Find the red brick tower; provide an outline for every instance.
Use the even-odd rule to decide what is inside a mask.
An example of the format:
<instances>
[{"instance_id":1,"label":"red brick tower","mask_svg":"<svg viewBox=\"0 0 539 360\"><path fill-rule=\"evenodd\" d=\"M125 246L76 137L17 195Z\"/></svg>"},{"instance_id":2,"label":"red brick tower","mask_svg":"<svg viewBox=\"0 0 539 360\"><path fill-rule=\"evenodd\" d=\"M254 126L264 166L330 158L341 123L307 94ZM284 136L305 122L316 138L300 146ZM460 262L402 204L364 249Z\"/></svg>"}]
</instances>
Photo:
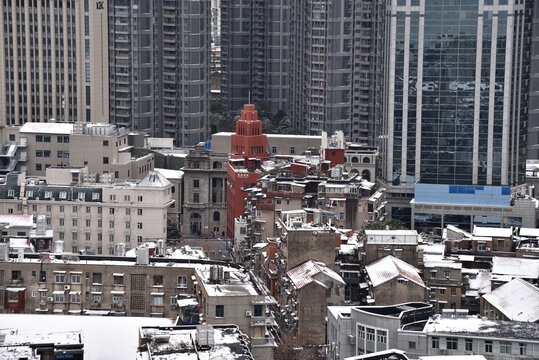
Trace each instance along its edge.
<instances>
[{"instance_id":1,"label":"red brick tower","mask_svg":"<svg viewBox=\"0 0 539 360\"><path fill-rule=\"evenodd\" d=\"M267 151L267 136L262 134L262 124L257 117L257 112L254 105L244 105L244 110L241 111L241 119L236 122L236 133L231 136L231 150L229 154L229 162L227 172L227 234L230 238L234 236L234 219L242 216L245 211L245 205L244 201L246 194L244 189L256 186L260 172L256 170L261 166L262 162L269 159L269 155Z\"/></svg>"}]
</instances>

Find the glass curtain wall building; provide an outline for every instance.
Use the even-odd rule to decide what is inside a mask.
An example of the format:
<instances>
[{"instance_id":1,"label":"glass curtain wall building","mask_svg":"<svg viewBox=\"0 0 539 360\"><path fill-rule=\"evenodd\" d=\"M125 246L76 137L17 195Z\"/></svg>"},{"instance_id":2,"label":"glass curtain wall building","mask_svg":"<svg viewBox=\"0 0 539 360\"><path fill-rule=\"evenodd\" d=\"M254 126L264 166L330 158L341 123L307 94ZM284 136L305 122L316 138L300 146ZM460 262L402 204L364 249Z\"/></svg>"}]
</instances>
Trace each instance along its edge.
<instances>
[{"instance_id":1,"label":"glass curtain wall building","mask_svg":"<svg viewBox=\"0 0 539 360\"><path fill-rule=\"evenodd\" d=\"M525 128L527 119L527 102L530 54L532 0L392 0L387 8L386 27L387 54L384 105L384 131L387 136L382 140L385 159L384 175L389 185L411 187L416 183L446 184L511 185L523 182L526 156Z\"/></svg>"}]
</instances>

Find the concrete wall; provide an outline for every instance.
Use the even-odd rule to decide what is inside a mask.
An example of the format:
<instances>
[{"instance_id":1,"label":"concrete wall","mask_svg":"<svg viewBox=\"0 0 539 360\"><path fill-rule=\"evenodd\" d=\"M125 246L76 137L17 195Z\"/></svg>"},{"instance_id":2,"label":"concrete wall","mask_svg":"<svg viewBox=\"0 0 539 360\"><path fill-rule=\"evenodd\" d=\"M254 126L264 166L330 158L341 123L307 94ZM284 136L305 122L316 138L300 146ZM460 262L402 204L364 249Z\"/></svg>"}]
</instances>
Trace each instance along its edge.
<instances>
[{"instance_id":1,"label":"concrete wall","mask_svg":"<svg viewBox=\"0 0 539 360\"><path fill-rule=\"evenodd\" d=\"M400 283L397 278L373 288L375 303L377 306L398 304L408 302L421 302L426 300L426 292L425 288L411 281L407 281Z\"/></svg>"},{"instance_id":2,"label":"concrete wall","mask_svg":"<svg viewBox=\"0 0 539 360\"><path fill-rule=\"evenodd\" d=\"M285 246L287 247L287 271L308 260L312 260L322 262L331 269L335 269L335 233L328 231L318 231L315 229L290 229L289 227Z\"/></svg>"},{"instance_id":3,"label":"concrete wall","mask_svg":"<svg viewBox=\"0 0 539 360\"><path fill-rule=\"evenodd\" d=\"M367 265L383 257L388 255L392 255L404 261L413 266L417 266L418 259L417 250L417 245L401 244L369 244L367 241L364 245L366 255L365 260Z\"/></svg>"}]
</instances>

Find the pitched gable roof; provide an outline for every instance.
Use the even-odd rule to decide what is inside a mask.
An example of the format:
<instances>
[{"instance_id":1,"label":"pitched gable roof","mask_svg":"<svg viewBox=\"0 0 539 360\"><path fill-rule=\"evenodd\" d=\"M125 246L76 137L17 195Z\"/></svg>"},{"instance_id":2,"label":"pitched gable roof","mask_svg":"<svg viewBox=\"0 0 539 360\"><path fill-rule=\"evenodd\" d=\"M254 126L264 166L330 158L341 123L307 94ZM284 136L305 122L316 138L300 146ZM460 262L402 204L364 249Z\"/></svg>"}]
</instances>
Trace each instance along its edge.
<instances>
[{"instance_id":1,"label":"pitched gable roof","mask_svg":"<svg viewBox=\"0 0 539 360\"><path fill-rule=\"evenodd\" d=\"M366 270L372 283L375 287L398 277L402 277L411 281L425 288L425 285L421 278L417 269L411 265L401 260L390 255L387 256L372 263L366 266Z\"/></svg>"},{"instance_id":2,"label":"pitched gable roof","mask_svg":"<svg viewBox=\"0 0 539 360\"><path fill-rule=\"evenodd\" d=\"M482 298L502 313L510 320L515 321L534 322L539 321L539 289L521 278L516 278L487 294Z\"/></svg>"}]
</instances>

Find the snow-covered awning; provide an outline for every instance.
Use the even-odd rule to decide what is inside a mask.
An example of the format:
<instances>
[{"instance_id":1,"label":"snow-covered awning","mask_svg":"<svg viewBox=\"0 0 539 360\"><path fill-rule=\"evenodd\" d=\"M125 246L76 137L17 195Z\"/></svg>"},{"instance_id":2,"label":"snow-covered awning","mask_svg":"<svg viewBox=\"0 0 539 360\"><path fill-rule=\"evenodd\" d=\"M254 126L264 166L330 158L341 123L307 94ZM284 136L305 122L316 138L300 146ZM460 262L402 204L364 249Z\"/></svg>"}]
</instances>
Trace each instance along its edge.
<instances>
[{"instance_id":1,"label":"snow-covered awning","mask_svg":"<svg viewBox=\"0 0 539 360\"><path fill-rule=\"evenodd\" d=\"M54 296L55 295L60 294L64 294L64 291L56 290L58 291L53 291Z\"/></svg>"},{"instance_id":2,"label":"snow-covered awning","mask_svg":"<svg viewBox=\"0 0 539 360\"><path fill-rule=\"evenodd\" d=\"M79 295L82 293L79 291L72 291L68 294L73 295Z\"/></svg>"},{"instance_id":3,"label":"snow-covered awning","mask_svg":"<svg viewBox=\"0 0 539 360\"><path fill-rule=\"evenodd\" d=\"M26 289L26 287L9 287L5 288L6 291L11 292L18 292L25 291Z\"/></svg>"},{"instance_id":4,"label":"snow-covered awning","mask_svg":"<svg viewBox=\"0 0 539 360\"><path fill-rule=\"evenodd\" d=\"M64 273L65 275L66 271L63 271L57 270L52 272L57 273Z\"/></svg>"},{"instance_id":5,"label":"snow-covered awning","mask_svg":"<svg viewBox=\"0 0 539 360\"><path fill-rule=\"evenodd\" d=\"M109 314L110 312L110 310L95 310L85 309L84 311L84 315L90 315L101 316L105 316Z\"/></svg>"},{"instance_id":6,"label":"snow-covered awning","mask_svg":"<svg viewBox=\"0 0 539 360\"><path fill-rule=\"evenodd\" d=\"M111 294L114 295L124 295L125 293L125 291L111 291Z\"/></svg>"},{"instance_id":7,"label":"snow-covered awning","mask_svg":"<svg viewBox=\"0 0 539 360\"><path fill-rule=\"evenodd\" d=\"M164 296L164 293L162 292L152 292L151 295L154 296Z\"/></svg>"},{"instance_id":8,"label":"snow-covered awning","mask_svg":"<svg viewBox=\"0 0 539 360\"><path fill-rule=\"evenodd\" d=\"M123 277L124 275L124 273L113 273L113 276Z\"/></svg>"}]
</instances>

